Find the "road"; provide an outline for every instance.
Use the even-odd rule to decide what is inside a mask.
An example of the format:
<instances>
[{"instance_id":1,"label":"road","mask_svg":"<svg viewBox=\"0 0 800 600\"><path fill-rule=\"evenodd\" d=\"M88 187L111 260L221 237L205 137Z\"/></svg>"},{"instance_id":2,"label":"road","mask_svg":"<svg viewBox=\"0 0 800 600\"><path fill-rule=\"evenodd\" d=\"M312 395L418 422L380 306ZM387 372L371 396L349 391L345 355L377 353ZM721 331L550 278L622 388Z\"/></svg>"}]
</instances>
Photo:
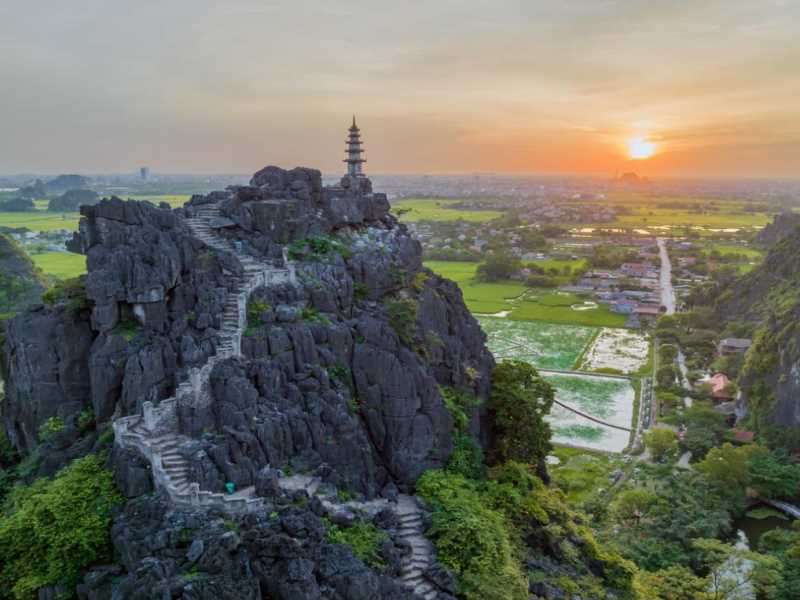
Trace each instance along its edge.
<instances>
[{"instance_id":1,"label":"road","mask_svg":"<svg viewBox=\"0 0 800 600\"><path fill-rule=\"evenodd\" d=\"M660 277L660 283L661 303L666 309L665 315L673 315L675 312L676 299L671 279L672 275L671 262L667 249L665 238L658 238L657 243L659 250L661 264ZM689 389L688 376L688 370L685 363L685 357L681 349L678 347L677 360L681 380L681 384L684 389ZM685 407L691 407L693 402L691 397L687 396L683 398Z\"/></svg>"},{"instance_id":2,"label":"road","mask_svg":"<svg viewBox=\"0 0 800 600\"><path fill-rule=\"evenodd\" d=\"M659 249L661 265L660 276L660 281L661 303L666 309L666 314L671 315L675 313L675 295L671 279L671 263L667 249L665 240L662 238L657 238L657 244Z\"/></svg>"}]
</instances>

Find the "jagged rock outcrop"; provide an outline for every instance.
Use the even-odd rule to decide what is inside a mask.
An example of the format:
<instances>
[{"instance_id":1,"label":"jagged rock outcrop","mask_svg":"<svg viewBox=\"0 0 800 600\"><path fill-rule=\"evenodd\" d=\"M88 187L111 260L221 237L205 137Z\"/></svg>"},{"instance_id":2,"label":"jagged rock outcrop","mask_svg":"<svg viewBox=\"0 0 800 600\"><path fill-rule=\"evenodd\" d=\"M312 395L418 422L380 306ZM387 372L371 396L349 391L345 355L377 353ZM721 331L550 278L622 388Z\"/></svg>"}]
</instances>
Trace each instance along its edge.
<instances>
[{"instance_id":1,"label":"jagged rock outcrop","mask_svg":"<svg viewBox=\"0 0 800 600\"><path fill-rule=\"evenodd\" d=\"M12 239L0 233L0 314L16 312L39 301L44 290L44 283L38 270L22 248L17 245Z\"/></svg>"},{"instance_id":2,"label":"jagged rock outcrop","mask_svg":"<svg viewBox=\"0 0 800 600\"><path fill-rule=\"evenodd\" d=\"M371 600L375 599L404 600L409 593L389 577L399 569L399 551L388 539L382 552L389 557L384 574L373 571L356 558L347 546L327 543L321 517L324 513L318 504L308 509L289 505L269 513L248 516L234 521L218 515L173 510L156 499L144 497L130 503L114 524L111 535L122 565L97 568L88 573L78 590L79 596L87 600L115 597L132 600L171 597L191 598L197 600L259 600L266 597L275 600ZM378 514L377 521L387 517Z\"/></svg>"},{"instance_id":3,"label":"jagged rock outcrop","mask_svg":"<svg viewBox=\"0 0 800 600\"><path fill-rule=\"evenodd\" d=\"M322 188L319 170L265 168L248 185L193 198L185 208L172 210L115 198L82 208L83 220L69 248L87 253L88 276L53 306L14 319L5 343L9 393L2 413L14 444L23 454L42 447L41 427L54 414L67 424L84 422L88 410L100 428L112 421L117 438L112 461L118 486L129 499L154 490L176 510L165 515L163 506L135 501L118 520L112 535L124 568L92 571L81 594L88 598L107 598L110 588L126 597L154 597L166 590L189 597L400 598L417 589L427 598L448 598L453 580L437 566L429 544L422 558L405 548L404 589L368 569L342 549L322 542L318 519L307 513L267 520L270 505L290 491L309 495L316 513L341 518L331 507L358 500L358 506L387 506L412 489L422 471L445 465L451 452L453 423L438 387L455 386L486 400L493 361L479 326L466 309L458 287L423 268L420 245L389 213L385 196L373 193L366 178L344 178L339 186ZM204 513L248 514L241 525L257 532L227 553L214 551L206 564L199 558L228 534L213 530L194 537L188 549L177 549L172 531L202 505ZM60 457L97 447L95 438L64 435ZM419 545L421 516L406 513L405 532ZM473 411L472 432L483 440L482 412ZM24 332L27 327L37 328L32 342ZM38 365L29 364L32 351L39 355ZM195 564L202 577L190 577ZM45 385L32 384L43 373Z\"/></svg>"}]
</instances>

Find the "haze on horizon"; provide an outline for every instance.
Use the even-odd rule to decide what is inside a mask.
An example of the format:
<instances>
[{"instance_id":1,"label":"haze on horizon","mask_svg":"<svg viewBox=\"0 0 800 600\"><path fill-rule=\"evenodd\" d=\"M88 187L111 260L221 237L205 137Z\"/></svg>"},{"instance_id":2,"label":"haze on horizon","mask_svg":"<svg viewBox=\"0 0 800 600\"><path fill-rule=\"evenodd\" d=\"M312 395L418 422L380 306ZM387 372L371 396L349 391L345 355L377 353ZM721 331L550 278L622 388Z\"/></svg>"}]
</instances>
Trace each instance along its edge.
<instances>
[{"instance_id":1,"label":"haze on horizon","mask_svg":"<svg viewBox=\"0 0 800 600\"><path fill-rule=\"evenodd\" d=\"M357 114L367 147L368 171L381 173L424 172L613 173L630 169L648 175L800 177L800 3L790 0L706 0L691 2L636 0L575 0L571 2L456 0L389 2L286 0L147 0L133 4L116 0L78 0L73 2L5 0L0 9L0 172L128 172L143 164L163 173L248 173L266 164L314 166L328 172L341 172L345 134L352 112Z\"/></svg>"}]
</instances>

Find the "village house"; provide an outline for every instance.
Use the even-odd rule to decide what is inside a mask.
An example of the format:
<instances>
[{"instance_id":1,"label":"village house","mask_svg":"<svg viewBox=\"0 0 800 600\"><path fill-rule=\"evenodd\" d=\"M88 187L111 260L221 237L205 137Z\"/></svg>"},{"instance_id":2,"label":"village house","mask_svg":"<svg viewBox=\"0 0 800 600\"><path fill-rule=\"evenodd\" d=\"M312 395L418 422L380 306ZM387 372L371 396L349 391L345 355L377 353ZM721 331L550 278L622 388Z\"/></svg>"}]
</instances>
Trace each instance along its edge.
<instances>
[{"instance_id":1,"label":"village house","mask_svg":"<svg viewBox=\"0 0 800 600\"><path fill-rule=\"evenodd\" d=\"M710 386L712 399L716 402L726 402L733 399L733 395L731 392L730 380L724 373L717 373L710 378L707 382Z\"/></svg>"},{"instance_id":2,"label":"village house","mask_svg":"<svg viewBox=\"0 0 800 600\"><path fill-rule=\"evenodd\" d=\"M719 341L717 348L719 356L727 356L745 353L751 345L751 340L742 338L725 338Z\"/></svg>"},{"instance_id":3,"label":"village house","mask_svg":"<svg viewBox=\"0 0 800 600\"><path fill-rule=\"evenodd\" d=\"M636 278L642 278L647 277L648 271L650 271L650 265L643 263L623 263L620 268L620 270L625 276Z\"/></svg>"}]
</instances>

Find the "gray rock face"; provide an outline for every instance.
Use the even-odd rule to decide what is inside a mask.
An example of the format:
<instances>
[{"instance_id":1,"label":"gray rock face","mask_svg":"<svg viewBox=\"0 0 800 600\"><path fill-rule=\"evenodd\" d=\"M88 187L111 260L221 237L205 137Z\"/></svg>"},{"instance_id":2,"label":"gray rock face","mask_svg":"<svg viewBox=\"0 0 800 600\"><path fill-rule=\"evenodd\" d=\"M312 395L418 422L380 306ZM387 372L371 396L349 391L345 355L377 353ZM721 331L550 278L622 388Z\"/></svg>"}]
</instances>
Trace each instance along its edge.
<instances>
[{"instance_id":1,"label":"gray rock face","mask_svg":"<svg viewBox=\"0 0 800 600\"><path fill-rule=\"evenodd\" d=\"M252 515L234 522L202 513L174 511L152 497L132 501L114 523L112 537L121 565L99 567L89 572L77 589L81 599L101 598L158 599L165 597L177 597L210 600L226 599L329 600L400 600L408 597L408 592L389 578L395 568L390 559L386 574L373 571L356 558L347 546L330 544L325 539L325 529L319 517L309 510L293 507L280 508L271 515ZM390 558L396 549L388 547Z\"/></svg>"},{"instance_id":2,"label":"gray rock face","mask_svg":"<svg viewBox=\"0 0 800 600\"><path fill-rule=\"evenodd\" d=\"M71 246L88 254L88 272L84 286L91 312L73 308L66 301L51 309L39 307L7 322L4 351L7 370L5 407L2 412L9 438L18 450L26 454L39 443L38 429L51 417L61 418L68 429L80 412L91 408L98 423L106 422L114 416L138 412L145 400L155 401L170 396L181 373L190 366L203 363L214 350L215 331L219 327L224 299L239 266L230 258L207 247L192 236L178 214L146 204L114 198L82 209L84 218Z\"/></svg>"},{"instance_id":3,"label":"gray rock face","mask_svg":"<svg viewBox=\"0 0 800 600\"><path fill-rule=\"evenodd\" d=\"M5 397L2 410L3 421L9 440L20 452L27 453L34 449L40 441L39 429L49 419L61 419L66 429L73 428L72 417L90 406L90 382L88 358L94 336L86 312L77 314L65 307L50 311L40 307L9 320L6 325L5 369L8 374L5 384Z\"/></svg>"}]
</instances>

